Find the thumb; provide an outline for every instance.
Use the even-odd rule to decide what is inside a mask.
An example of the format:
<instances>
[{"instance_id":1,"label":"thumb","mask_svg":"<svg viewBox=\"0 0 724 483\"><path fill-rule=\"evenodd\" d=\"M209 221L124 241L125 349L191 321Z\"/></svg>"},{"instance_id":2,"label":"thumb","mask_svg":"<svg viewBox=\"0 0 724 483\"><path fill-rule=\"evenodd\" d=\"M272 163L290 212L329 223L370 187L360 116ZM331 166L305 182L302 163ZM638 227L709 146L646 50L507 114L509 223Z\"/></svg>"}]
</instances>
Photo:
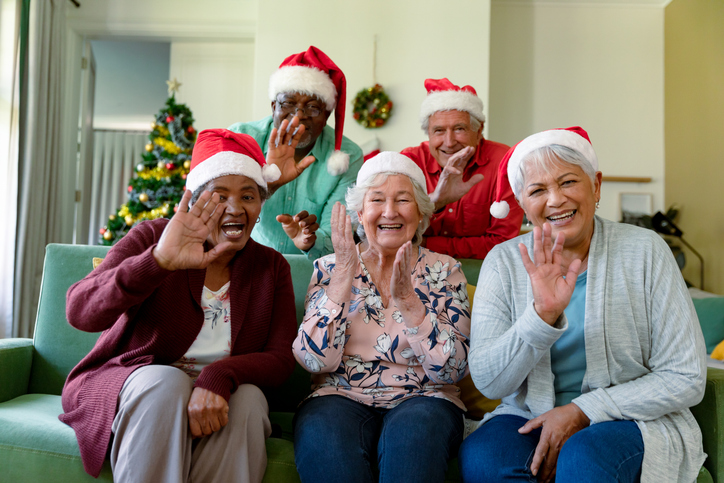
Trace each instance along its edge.
<instances>
[{"instance_id":1,"label":"thumb","mask_svg":"<svg viewBox=\"0 0 724 483\"><path fill-rule=\"evenodd\" d=\"M301 160L296 166L298 173L300 174L315 161L315 157L310 155Z\"/></svg>"},{"instance_id":2,"label":"thumb","mask_svg":"<svg viewBox=\"0 0 724 483\"><path fill-rule=\"evenodd\" d=\"M281 214L276 216L276 220L281 223L284 224L288 224L292 222L293 218L288 214Z\"/></svg>"},{"instance_id":3,"label":"thumb","mask_svg":"<svg viewBox=\"0 0 724 483\"><path fill-rule=\"evenodd\" d=\"M480 182L484 179L484 175L483 175L479 173L478 174L474 174L466 183L470 188Z\"/></svg>"}]
</instances>

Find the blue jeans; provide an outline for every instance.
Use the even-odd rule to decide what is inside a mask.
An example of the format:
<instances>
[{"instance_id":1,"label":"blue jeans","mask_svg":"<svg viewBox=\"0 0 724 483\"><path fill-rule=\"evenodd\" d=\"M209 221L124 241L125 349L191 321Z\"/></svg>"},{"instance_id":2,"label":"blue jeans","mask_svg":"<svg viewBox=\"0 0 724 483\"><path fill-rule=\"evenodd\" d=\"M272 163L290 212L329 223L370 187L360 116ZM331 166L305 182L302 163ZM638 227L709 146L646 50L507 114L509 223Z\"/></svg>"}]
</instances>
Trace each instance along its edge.
<instances>
[{"instance_id":1,"label":"blue jeans","mask_svg":"<svg viewBox=\"0 0 724 483\"><path fill-rule=\"evenodd\" d=\"M555 483L584 482L638 482L640 478L644 447L640 430L635 422L622 420L594 424L576 433L565 442L559 454L556 469ZM541 432L540 428L526 434L519 434L517 430L527 422L526 418L510 415L500 415L493 418L479 428L464 441L459 452L459 462L464 483L481 482L520 481L537 482L529 469Z\"/></svg>"},{"instance_id":2,"label":"blue jeans","mask_svg":"<svg viewBox=\"0 0 724 483\"><path fill-rule=\"evenodd\" d=\"M373 408L342 396L328 395L308 399L299 409L295 417L294 449L296 466L303 482L392 482L396 483L425 481L444 482L449 458L454 457L461 442L464 428L463 411L447 400L423 396L410 398L391 409Z\"/></svg>"}]
</instances>

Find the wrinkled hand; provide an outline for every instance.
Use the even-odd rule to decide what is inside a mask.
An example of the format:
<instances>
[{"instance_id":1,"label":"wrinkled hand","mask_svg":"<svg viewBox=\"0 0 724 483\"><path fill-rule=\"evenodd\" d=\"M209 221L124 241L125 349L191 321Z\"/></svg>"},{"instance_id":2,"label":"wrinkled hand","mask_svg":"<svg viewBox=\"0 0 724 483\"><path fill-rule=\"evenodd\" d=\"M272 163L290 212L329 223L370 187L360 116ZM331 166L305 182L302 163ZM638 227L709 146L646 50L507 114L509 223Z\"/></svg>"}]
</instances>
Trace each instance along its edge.
<instances>
[{"instance_id":1,"label":"wrinkled hand","mask_svg":"<svg viewBox=\"0 0 724 483\"><path fill-rule=\"evenodd\" d=\"M270 135L266 159L267 163L274 164L278 167L281 173L280 178L276 181L268 183L268 189L272 193L285 184L295 179L309 166L316 160L312 155L306 157L297 163L294 158L296 148L305 130L305 125L300 125L298 116L294 116L291 122L286 119L282 122L278 129L274 128Z\"/></svg>"},{"instance_id":2,"label":"wrinkled hand","mask_svg":"<svg viewBox=\"0 0 724 483\"><path fill-rule=\"evenodd\" d=\"M214 432L219 430L228 423L229 406L224 398L208 390L201 388L195 387L192 392L187 408L189 420L189 427L193 438L198 438L210 435Z\"/></svg>"},{"instance_id":3,"label":"wrinkled hand","mask_svg":"<svg viewBox=\"0 0 724 483\"><path fill-rule=\"evenodd\" d=\"M297 248L303 251L307 251L313 247L317 238L315 232L320 228L315 214L310 214L306 211L303 211L293 216L286 214L277 215L276 219L282 226L285 232Z\"/></svg>"},{"instance_id":4,"label":"wrinkled hand","mask_svg":"<svg viewBox=\"0 0 724 483\"><path fill-rule=\"evenodd\" d=\"M420 325L424 319L425 315L425 308L417 295L415 294L412 282L412 273L416 260L417 248L413 246L411 241L408 241L398 249L393 265L393 269L390 284L390 291L391 295L402 315L404 321L407 327L415 327Z\"/></svg>"},{"instance_id":5,"label":"wrinkled hand","mask_svg":"<svg viewBox=\"0 0 724 483\"><path fill-rule=\"evenodd\" d=\"M187 189L182 198L177 211L165 228L157 245L153 250L153 254L159 266L167 270L190 269L198 269L205 268L215 259L231 246L231 242L222 242L209 251L205 253L204 245L209 235L217 228L219 220L225 209L223 206L217 209L219 202L219 197L218 193L203 192L189 211L188 207L192 194Z\"/></svg>"},{"instance_id":6,"label":"wrinkled hand","mask_svg":"<svg viewBox=\"0 0 724 483\"><path fill-rule=\"evenodd\" d=\"M530 468L533 475L538 476L538 480L544 482L551 481L555 475L557 459L563 445L572 435L590 425L590 420L576 404L570 403L564 406L557 407L529 421L519 429L519 433L526 434L537 428L542 427L542 431Z\"/></svg>"},{"instance_id":7,"label":"wrinkled hand","mask_svg":"<svg viewBox=\"0 0 724 483\"><path fill-rule=\"evenodd\" d=\"M475 151L475 148L468 146L450 157L446 165L443 169L436 187L434 191L429 195L431 200L435 203L435 212L441 209L445 206L458 200L468 193L473 186L484 179L483 174L475 174L467 181L463 182L463 175L465 167Z\"/></svg>"},{"instance_id":8,"label":"wrinkled hand","mask_svg":"<svg viewBox=\"0 0 724 483\"><path fill-rule=\"evenodd\" d=\"M357 262L357 254L352 230L351 217L347 215L345 206L339 202L335 202L332 210L331 219L331 238L334 250L335 256L336 271L352 272Z\"/></svg>"},{"instance_id":9,"label":"wrinkled hand","mask_svg":"<svg viewBox=\"0 0 724 483\"><path fill-rule=\"evenodd\" d=\"M581 264L581 260L577 259L570 264L565 279L562 270L562 253L565 237L564 233L559 233L553 246L551 238L551 228L548 223L544 223L542 231L538 226L533 229L534 245L533 253L534 261L530 259L527 248L523 243L519 243L519 249L524 266L530 278L534 300L534 307L538 315L549 325L554 325L557 319L568 305L575 287L577 277Z\"/></svg>"}]
</instances>

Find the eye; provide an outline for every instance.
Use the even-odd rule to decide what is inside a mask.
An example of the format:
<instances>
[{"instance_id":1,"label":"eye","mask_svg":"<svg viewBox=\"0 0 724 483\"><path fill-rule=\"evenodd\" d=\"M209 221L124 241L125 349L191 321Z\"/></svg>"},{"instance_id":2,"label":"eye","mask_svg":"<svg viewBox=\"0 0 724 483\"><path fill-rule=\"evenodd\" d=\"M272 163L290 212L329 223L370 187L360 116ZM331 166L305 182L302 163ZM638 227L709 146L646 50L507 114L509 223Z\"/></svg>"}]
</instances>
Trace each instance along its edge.
<instances>
[{"instance_id":1,"label":"eye","mask_svg":"<svg viewBox=\"0 0 724 483\"><path fill-rule=\"evenodd\" d=\"M219 202L222 203L226 201L227 199L227 197L223 195L220 194L219 197Z\"/></svg>"},{"instance_id":2,"label":"eye","mask_svg":"<svg viewBox=\"0 0 724 483\"><path fill-rule=\"evenodd\" d=\"M246 201L254 201L255 197L252 195L246 195L242 198Z\"/></svg>"},{"instance_id":3,"label":"eye","mask_svg":"<svg viewBox=\"0 0 724 483\"><path fill-rule=\"evenodd\" d=\"M285 101L280 104L282 108L282 109L287 110L293 109L295 106L295 104L291 102L287 101Z\"/></svg>"},{"instance_id":4,"label":"eye","mask_svg":"<svg viewBox=\"0 0 724 483\"><path fill-rule=\"evenodd\" d=\"M566 180L562 182L562 186L570 186L576 183L578 181L571 179L570 180Z\"/></svg>"},{"instance_id":5,"label":"eye","mask_svg":"<svg viewBox=\"0 0 724 483\"><path fill-rule=\"evenodd\" d=\"M533 190L527 195L530 197L540 194L544 191L542 190L544 189L538 188Z\"/></svg>"}]
</instances>

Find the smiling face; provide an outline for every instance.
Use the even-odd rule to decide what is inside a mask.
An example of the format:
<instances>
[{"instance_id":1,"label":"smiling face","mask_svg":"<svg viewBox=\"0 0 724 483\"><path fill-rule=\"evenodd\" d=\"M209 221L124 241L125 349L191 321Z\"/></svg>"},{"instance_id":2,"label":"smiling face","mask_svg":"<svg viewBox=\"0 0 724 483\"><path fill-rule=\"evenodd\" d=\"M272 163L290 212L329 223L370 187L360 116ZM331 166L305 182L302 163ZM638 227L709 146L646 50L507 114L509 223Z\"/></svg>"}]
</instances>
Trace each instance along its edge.
<instances>
[{"instance_id":1,"label":"smiling face","mask_svg":"<svg viewBox=\"0 0 724 483\"><path fill-rule=\"evenodd\" d=\"M362 210L358 214L360 222L363 226L370 248L383 253L395 253L403 244L412 239L423 217L415 200L413 184L406 175L390 175L381 185L369 188L364 198Z\"/></svg>"},{"instance_id":2,"label":"smiling face","mask_svg":"<svg viewBox=\"0 0 724 483\"><path fill-rule=\"evenodd\" d=\"M428 122L428 129L429 147L431 155L437 160L441 167L446 166L449 158L456 153L468 146L476 148L482 138L483 123L476 131L471 125L469 113L464 111L452 110L448 111L437 111L430 116Z\"/></svg>"},{"instance_id":3,"label":"smiling face","mask_svg":"<svg viewBox=\"0 0 724 483\"><path fill-rule=\"evenodd\" d=\"M322 133L331 112L326 110L325 103L317 97L299 93L280 93L275 101L271 102L273 113L273 123L275 127L279 128L284 119L291 121L295 114L299 117L300 121L305 127L305 132L297 146L297 150L311 147Z\"/></svg>"},{"instance_id":4,"label":"smiling face","mask_svg":"<svg viewBox=\"0 0 724 483\"><path fill-rule=\"evenodd\" d=\"M207 191L219 194L220 200L217 210L222 209L224 210L218 223L207 239L210 245L215 246L222 242L227 241L232 243L232 250L241 250L246 244L260 213L262 200L258 186L255 181L245 176L237 175L228 175L211 180L206 187Z\"/></svg>"},{"instance_id":5,"label":"smiling face","mask_svg":"<svg viewBox=\"0 0 724 483\"><path fill-rule=\"evenodd\" d=\"M549 162L545 166L529 163L524 172L523 189L520 195L520 201L528 219L536 226L541 227L546 221L551 225L553 241L559 232L565 233L564 249L583 255L587 254L593 233L595 206L600 197L602 173L597 171L594 181L578 166L556 159Z\"/></svg>"}]
</instances>

